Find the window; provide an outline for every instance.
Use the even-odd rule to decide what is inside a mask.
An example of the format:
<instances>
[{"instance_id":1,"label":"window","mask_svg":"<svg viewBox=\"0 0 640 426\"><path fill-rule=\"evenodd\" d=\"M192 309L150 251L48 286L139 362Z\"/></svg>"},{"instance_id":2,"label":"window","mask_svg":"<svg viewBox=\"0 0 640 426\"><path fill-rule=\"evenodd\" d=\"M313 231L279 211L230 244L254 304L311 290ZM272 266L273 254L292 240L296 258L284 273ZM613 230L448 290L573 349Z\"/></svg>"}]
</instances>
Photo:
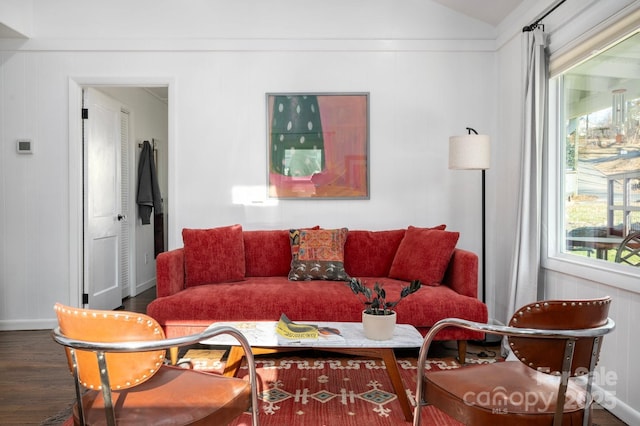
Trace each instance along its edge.
<instances>
[{"instance_id":1,"label":"window","mask_svg":"<svg viewBox=\"0 0 640 426\"><path fill-rule=\"evenodd\" d=\"M559 139L563 145L559 153L559 160L562 191L559 205L562 215L560 219L560 252L593 260L621 263L620 253L625 254L624 250L636 250L629 263L640 262L637 251L640 239L632 240L626 249L621 249L621 244L629 235L640 231L640 33L636 32L556 77L553 83L558 88L560 124Z\"/></svg>"}]
</instances>

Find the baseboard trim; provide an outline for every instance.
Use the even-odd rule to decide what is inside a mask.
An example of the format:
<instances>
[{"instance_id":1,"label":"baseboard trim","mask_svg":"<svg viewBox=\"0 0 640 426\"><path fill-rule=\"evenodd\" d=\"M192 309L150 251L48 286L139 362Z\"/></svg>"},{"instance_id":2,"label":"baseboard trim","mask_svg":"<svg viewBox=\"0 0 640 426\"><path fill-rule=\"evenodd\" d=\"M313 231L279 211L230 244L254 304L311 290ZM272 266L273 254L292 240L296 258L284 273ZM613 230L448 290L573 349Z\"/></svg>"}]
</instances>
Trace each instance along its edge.
<instances>
[{"instance_id":1,"label":"baseboard trim","mask_svg":"<svg viewBox=\"0 0 640 426\"><path fill-rule=\"evenodd\" d=\"M35 330L52 329L57 326L57 321L54 316L50 319L44 319L22 320L0 320L0 331L22 331Z\"/></svg>"},{"instance_id":2,"label":"baseboard trim","mask_svg":"<svg viewBox=\"0 0 640 426\"><path fill-rule=\"evenodd\" d=\"M604 389L597 384L593 384L592 395L595 401L596 402L608 411L629 425L634 424L640 424L640 412L618 398L615 393Z\"/></svg>"},{"instance_id":3,"label":"baseboard trim","mask_svg":"<svg viewBox=\"0 0 640 426\"><path fill-rule=\"evenodd\" d=\"M135 292L136 296L149 289L153 288L156 284L156 279L155 277L143 283L136 284L135 288Z\"/></svg>"}]
</instances>

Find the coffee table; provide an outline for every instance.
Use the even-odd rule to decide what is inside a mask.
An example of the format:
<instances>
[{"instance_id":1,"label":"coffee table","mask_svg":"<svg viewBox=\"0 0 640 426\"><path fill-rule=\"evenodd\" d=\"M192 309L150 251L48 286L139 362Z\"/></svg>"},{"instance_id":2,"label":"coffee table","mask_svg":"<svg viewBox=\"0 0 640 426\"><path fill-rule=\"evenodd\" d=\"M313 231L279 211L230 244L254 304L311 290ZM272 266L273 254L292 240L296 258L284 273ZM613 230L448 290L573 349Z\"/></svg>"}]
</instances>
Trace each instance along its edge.
<instances>
[{"instance_id":1,"label":"coffee table","mask_svg":"<svg viewBox=\"0 0 640 426\"><path fill-rule=\"evenodd\" d=\"M419 348L423 341L423 337L414 326L406 324L397 324L392 339L381 341L371 340L365 337L361 322L307 322L321 327L334 328L340 330L340 336L332 335L326 336L322 335L316 339L289 340L275 333L276 321L242 321L240 322L215 322L209 327L226 326L234 327L244 334L252 348L254 355L270 354L275 353L308 349L315 349L330 352L334 352L357 356L366 356L383 360L385 364L387 373L397 396L407 422L413 420L413 410L407 396L400 374L393 348ZM203 344L230 346L227 362L223 374L227 376L235 376L242 362L244 352L235 339L227 335L222 335L202 342Z\"/></svg>"}]
</instances>

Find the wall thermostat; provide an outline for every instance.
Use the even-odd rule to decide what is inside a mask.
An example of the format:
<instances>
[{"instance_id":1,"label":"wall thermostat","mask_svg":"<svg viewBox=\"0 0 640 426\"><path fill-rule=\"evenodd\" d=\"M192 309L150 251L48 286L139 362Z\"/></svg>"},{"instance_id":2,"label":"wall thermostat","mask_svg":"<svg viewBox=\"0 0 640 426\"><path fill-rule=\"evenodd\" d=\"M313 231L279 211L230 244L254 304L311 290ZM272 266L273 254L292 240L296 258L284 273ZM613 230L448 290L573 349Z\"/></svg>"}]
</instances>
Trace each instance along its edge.
<instances>
[{"instance_id":1,"label":"wall thermostat","mask_svg":"<svg viewBox=\"0 0 640 426\"><path fill-rule=\"evenodd\" d=\"M16 147L18 153L21 154L32 154L33 150L32 141L28 139L19 139L21 140L17 140Z\"/></svg>"}]
</instances>

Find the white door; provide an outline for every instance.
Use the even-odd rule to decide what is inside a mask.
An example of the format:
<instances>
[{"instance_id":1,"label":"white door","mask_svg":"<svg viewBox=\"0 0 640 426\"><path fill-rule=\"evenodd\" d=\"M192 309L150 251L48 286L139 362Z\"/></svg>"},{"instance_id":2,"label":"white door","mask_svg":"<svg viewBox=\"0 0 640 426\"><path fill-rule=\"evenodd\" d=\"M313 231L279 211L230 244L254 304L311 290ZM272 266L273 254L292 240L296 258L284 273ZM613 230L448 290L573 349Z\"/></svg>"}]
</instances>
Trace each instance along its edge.
<instances>
[{"instance_id":1,"label":"white door","mask_svg":"<svg viewBox=\"0 0 640 426\"><path fill-rule=\"evenodd\" d=\"M121 144L121 124L120 117L121 107L118 102L94 89L83 89L83 122L84 166L84 227L85 231L84 242L84 305L94 309L114 309L121 306L122 296L119 280L120 221L124 219L121 209L121 179L120 166Z\"/></svg>"}]
</instances>

